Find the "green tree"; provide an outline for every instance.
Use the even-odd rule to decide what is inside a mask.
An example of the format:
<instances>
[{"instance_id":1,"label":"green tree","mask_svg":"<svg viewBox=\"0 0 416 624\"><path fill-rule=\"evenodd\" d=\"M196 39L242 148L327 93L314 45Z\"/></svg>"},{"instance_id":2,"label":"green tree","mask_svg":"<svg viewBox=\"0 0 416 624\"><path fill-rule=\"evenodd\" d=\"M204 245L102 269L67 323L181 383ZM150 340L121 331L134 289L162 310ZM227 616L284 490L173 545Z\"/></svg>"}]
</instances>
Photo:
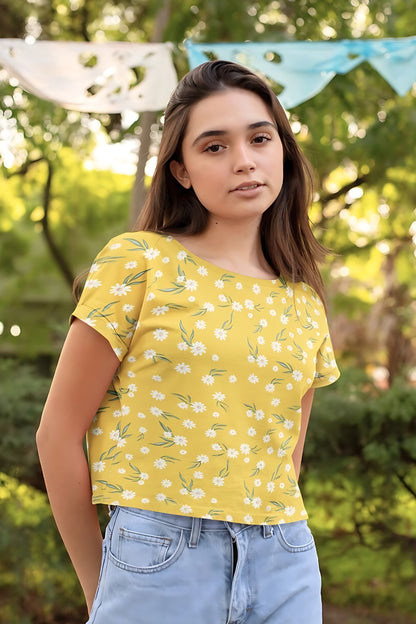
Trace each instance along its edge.
<instances>
[{"instance_id":1,"label":"green tree","mask_svg":"<svg viewBox=\"0 0 416 624\"><path fill-rule=\"evenodd\" d=\"M414 252L415 220L413 210L415 196L413 135L415 127L414 93L400 98L373 69L364 64L344 76L338 76L316 97L290 111L290 118L302 146L317 170L318 193L313 215L317 236L337 253L325 267L329 288L330 309L334 324L336 346L350 364L369 367L386 366L392 378L415 365L415 301ZM120 39L130 41L169 40L176 42L175 61L180 76L188 69L181 41L187 36L199 41L244 41L335 40L345 38L370 38L407 36L412 34L410 15L416 1L393 0L316 2L312 0L259 2L181 2L121 1L110 3L105 0L73 2L65 1L34 4L19 2L5 8L12 31L37 38L86 40L90 41ZM141 150L133 200L134 211L142 204L143 174L151 134L156 141L160 130L158 116L142 114L128 127L124 127L120 115L82 115L66 111L26 94L13 82L3 85L4 120L13 125L19 139L13 148L14 166L2 166L5 176L24 174L34 167L42 167L43 177L39 203L43 208L43 221L35 223L67 283L71 281L75 268L56 240L54 224L49 224L50 206L57 187L53 179L59 166L55 161L62 146L74 146L81 157L91 150L97 122L113 142L141 134Z\"/></svg>"}]
</instances>

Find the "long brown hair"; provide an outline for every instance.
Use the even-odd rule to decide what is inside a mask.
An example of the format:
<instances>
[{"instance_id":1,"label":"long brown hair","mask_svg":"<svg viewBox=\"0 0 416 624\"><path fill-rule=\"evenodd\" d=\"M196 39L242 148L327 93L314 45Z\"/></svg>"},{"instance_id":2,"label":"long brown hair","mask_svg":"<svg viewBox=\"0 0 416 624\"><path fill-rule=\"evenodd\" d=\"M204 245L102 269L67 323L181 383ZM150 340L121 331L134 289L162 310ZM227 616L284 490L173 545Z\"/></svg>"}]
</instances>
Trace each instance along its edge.
<instances>
[{"instance_id":1,"label":"long brown hair","mask_svg":"<svg viewBox=\"0 0 416 624\"><path fill-rule=\"evenodd\" d=\"M299 148L284 110L273 92L262 79L243 66L231 62L218 60L204 63L191 71L179 82L166 108L158 161L146 202L135 225L135 230L149 230L158 232L195 234L205 230L209 214L195 194L192 188L186 189L179 184L170 171L170 161L182 162L181 148L192 106L214 93L232 88L244 89L258 95L268 107L277 125L284 152L283 185L278 197L262 216L260 227L261 244L266 260L277 275L292 281L304 281L314 288L323 300L323 285L318 266L327 252L315 238L311 230L308 212L312 201L313 177L311 166Z\"/></svg>"}]
</instances>

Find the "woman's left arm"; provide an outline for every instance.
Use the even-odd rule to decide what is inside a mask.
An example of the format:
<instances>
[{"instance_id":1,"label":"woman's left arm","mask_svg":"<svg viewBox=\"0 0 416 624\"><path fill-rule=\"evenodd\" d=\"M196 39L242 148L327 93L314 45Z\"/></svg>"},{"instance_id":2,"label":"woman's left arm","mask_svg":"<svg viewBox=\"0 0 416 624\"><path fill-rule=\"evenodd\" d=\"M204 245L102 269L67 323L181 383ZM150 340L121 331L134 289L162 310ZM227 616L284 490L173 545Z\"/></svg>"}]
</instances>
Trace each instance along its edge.
<instances>
[{"instance_id":1,"label":"woman's left arm","mask_svg":"<svg viewBox=\"0 0 416 624\"><path fill-rule=\"evenodd\" d=\"M310 388L301 399L301 427L298 441L293 453L293 461L297 479L299 479L303 450L310 416L314 394L314 389Z\"/></svg>"}]
</instances>

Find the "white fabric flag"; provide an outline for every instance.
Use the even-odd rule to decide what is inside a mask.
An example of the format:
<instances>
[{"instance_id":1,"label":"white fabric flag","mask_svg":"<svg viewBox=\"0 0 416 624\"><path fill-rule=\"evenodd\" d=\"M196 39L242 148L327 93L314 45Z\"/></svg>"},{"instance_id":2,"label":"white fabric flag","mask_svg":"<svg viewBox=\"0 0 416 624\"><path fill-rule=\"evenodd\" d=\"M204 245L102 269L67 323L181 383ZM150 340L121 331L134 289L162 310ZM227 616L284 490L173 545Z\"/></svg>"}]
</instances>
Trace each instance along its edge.
<instances>
[{"instance_id":1,"label":"white fabric flag","mask_svg":"<svg viewBox=\"0 0 416 624\"><path fill-rule=\"evenodd\" d=\"M171 56L171 46L167 43L152 43L108 42L102 43L51 41L39 41L29 44L19 39L0 39L0 63L10 75L17 78L22 88L44 99L52 101L65 108L82 112L105 113L114 113L132 110L137 112L163 110L177 83L177 77Z\"/></svg>"}]
</instances>

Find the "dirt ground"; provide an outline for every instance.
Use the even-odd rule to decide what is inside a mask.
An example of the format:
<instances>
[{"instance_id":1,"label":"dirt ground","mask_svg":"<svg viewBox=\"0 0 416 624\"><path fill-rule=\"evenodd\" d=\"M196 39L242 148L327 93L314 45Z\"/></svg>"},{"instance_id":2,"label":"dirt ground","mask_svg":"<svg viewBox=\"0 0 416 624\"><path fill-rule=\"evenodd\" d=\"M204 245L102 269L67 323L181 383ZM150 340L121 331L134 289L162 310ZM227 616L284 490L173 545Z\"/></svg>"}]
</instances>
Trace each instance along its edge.
<instances>
[{"instance_id":1,"label":"dirt ground","mask_svg":"<svg viewBox=\"0 0 416 624\"><path fill-rule=\"evenodd\" d=\"M412 624L416 623L416 620L405 615L398 615L397 613L387 614L377 614L361 609L356 609L340 607L329 605L324 605L324 624Z\"/></svg>"}]
</instances>

